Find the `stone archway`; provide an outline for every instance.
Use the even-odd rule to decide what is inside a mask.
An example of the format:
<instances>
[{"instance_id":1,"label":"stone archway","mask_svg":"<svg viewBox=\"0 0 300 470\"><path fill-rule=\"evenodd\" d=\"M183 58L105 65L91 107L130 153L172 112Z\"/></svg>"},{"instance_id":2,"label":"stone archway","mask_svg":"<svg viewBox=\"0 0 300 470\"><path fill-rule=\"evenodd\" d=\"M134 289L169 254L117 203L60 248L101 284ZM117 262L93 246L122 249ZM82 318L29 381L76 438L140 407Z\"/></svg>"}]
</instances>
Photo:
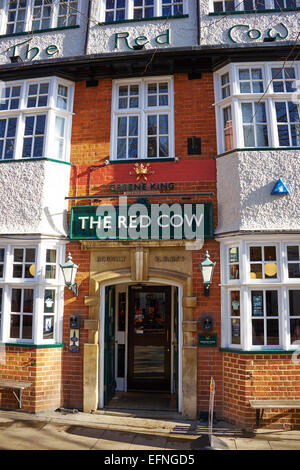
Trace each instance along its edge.
<instances>
[{"instance_id":1,"label":"stone archway","mask_svg":"<svg viewBox=\"0 0 300 470\"><path fill-rule=\"evenodd\" d=\"M82 242L82 248L91 251L90 276L90 295L85 298L85 303L89 308L89 318L84 321L84 328L88 330L88 342L84 346L83 411L88 412L97 409L99 397L99 332L101 327L99 318L100 306L100 295L101 285L106 285L123 282L152 282L158 279L163 280L167 283L181 285L182 291L182 348L181 352L182 362L182 414L187 417L195 419L197 414L197 348L193 343L193 333L197 331L197 326L193 316L193 310L196 306L197 299L192 295L192 252L185 249L184 243L180 241L174 243L158 242L137 245L130 242L117 243L109 242L97 242Z\"/></svg>"}]
</instances>

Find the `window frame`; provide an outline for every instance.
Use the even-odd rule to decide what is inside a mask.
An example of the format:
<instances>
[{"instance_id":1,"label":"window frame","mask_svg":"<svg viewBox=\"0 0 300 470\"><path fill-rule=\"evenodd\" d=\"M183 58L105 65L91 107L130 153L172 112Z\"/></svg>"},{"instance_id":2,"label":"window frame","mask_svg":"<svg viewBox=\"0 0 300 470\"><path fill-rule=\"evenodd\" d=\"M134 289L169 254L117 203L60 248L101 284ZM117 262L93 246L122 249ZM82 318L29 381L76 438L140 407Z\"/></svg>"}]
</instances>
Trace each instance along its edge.
<instances>
[{"instance_id":1,"label":"window frame","mask_svg":"<svg viewBox=\"0 0 300 470\"><path fill-rule=\"evenodd\" d=\"M272 68L294 68L295 72L295 81L300 80L300 61L296 61L292 63L270 62L233 63L218 70L214 75L215 101L215 110L217 126L217 140L218 154L220 154L238 149L245 149L254 150L262 148L266 149L271 148L281 149L300 148L300 145L293 146L291 140L289 146L280 145L277 124L277 118L276 114L275 103L280 101L287 102L292 101L293 92L273 92ZM263 102L265 103L266 112L268 140L268 146L260 147L256 146L252 147L246 147L244 141L242 121L242 102ZM250 69L253 68L262 68L263 93L241 93L239 86L240 82L239 77L239 69ZM233 148L230 150L226 150L223 132L223 109L229 106L231 104L233 128ZM230 90L231 94L225 98L222 97L222 86L221 77L229 71L230 81Z\"/></svg>"},{"instance_id":2,"label":"window frame","mask_svg":"<svg viewBox=\"0 0 300 470\"><path fill-rule=\"evenodd\" d=\"M160 76L153 77L130 79L122 79L113 81L112 98L111 125L110 158L110 161L128 162L152 159L156 161L173 158L175 154L174 123L174 85L172 76ZM169 156L155 157L147 157L147 146L148 142L147 123L147 117L150 115L164 115L168 114L168 134ZM117 158L118 118L124 116L139 116L138 145L138 158ZM148 106L147 101L147 84L162 83L168 82L168 106ZM134 108L130 108L118 109L119 87L123 85L135 85L139 84L139 106Z\"/></svg>"},{"instance_id":3,"label":"window frame","mask_svg":"<svg viewBox=\"0 0 300 470\"><path fill-rule=\"evenodd\" d=\"M226 10L224 6L226 2L225 0L211 0L210 12L217 14L226 13L228 14L238 12L263 12L266 10L278 10L282 8L285 10L296 11L294 10L300 7L300 1L296 0L296 7L288 8L290 7L282 7L276 6L276 0L265 0L265 7L263 8L254 8L249 10L244 7L244 1L234 0L235 8L232 10ZM222 1L223 5L223 10L221 11L215 11L214 6L215 2L221 3ZM285 4L287 0L284 0Z\"/></svg>"},{"instance_id":4,"label":"window frame","mask_svg":"<svg viewBox=\"0 0 300 470\"><path fill-rule=\"evenodd\" d=\"M65 261L65 243L56 243L44 241L33 243L16 243L0 246L5 249L5 272L3 277L0 281L0 288L2 288L3 297L2 302L2 318L0 332L0 342L12 344L57 344L62 342L62 329L64 305L64 283L63 276L58 266ZM11 338L10 327L11 311L11 299L12 289L34 289L33 308L32 339L16 338ZM23 279L25 278L12 278L14 248L35 248L36 252L36 274L35 278ZM46 257L47 249L56 249L56 278L46 278ZM56 306L53 313L48 313L44 311L44 296L45 290L54 290ZM43 338L44 315L54 315L54 333L51 339ZM16 311L15 315L19 314Z\"/></svg>"},{"instance_id":5,"label":"window frame","mask_svg":"<svg viewBox=\"0 0 300 470\"><path fill-rule=\"evenodd\" d=\"M116 23L124 21L146 21L153 18L157 18L164 17L162 14L162 0L154 0L154 16L152 17L134 18L134 0L125 0L125 18L120 20L106 21L106 0L100 0L99 17L99 22L104 23L110 24L111 23ZM169 15L168 18L179 18L183 16L188 14L188 0L182 0L183 6L183 10L182 14L178 15ZM174 3L174 0L170 0L170 3Z\"/></svg>"},{"instance_id":6,"label":"window frame","mask_svg":"<svg viewBox=\"0 0 300 470\"><path fill-rule=\"evenodd\" d=\"M19 80L6 82L6 87L21 86L19 102L19 107L16 109L6 109L0 110L0 119L17 118L15 137L15 146L13 152L13 158L7 159L3 158L0 161L34 159L37 158L50 158L62 161L69 161L73 109L74 83L67 80L53 76L21 81ZM36 116L39 115L46 115L45 127L42 156L23 157L23 147L25 135L25 125L26 117L31 116ZM37 84L39 85L49 83L47 105L41 106L27 107L29 89L30 85ZM64 140L65 142L62 158L57 158L53 153L53 142L56 138L55 119L56 116L65 118ZM66 86L68 90L67 105L67 109L62 109L57 106L58 100L58 89L60 85Z\"/></svg>"},{"instance_id":7,"label":"window frame","mask_svg":"<svg viewBox=\"0 0 300 470\"><path fill-rule=\"evenodd\" d=\"M14 26L14 32L7 32L9 4L8 1L6 5L3 10L1 26L0 27L0 35L12 35L16 34L21 35L31 31L35 32L59 28L70 27L69 25L65 26L58 25L59 2L53 1L53 5L49 5L51 9L50 22L49 27L45 28L40 28L33 31L33 20L34 4L34 0L26 0L25 14L24 25L22 31L15 31L16 28ZM83 4L82 0L77 0L77 8L75 25L70 26L80 25L80 14L78 13L82 11ZM64 0L68 2L73 0Z\"/></svg>"},{"instance_id":8,"label":"window frame","mask_svg":"<svg viewBox=\"0 0 300 470\"><path fill-rule=\"evenodd\" d=\"M221 242L221 313L221 322L222 326L221 335L221 344L222 348L229 348L233 350L250 351L274 351L278 350L295 351L295 345L291 344L290 332L289 295L290 290L300 290L300 278L288 278L287 246L300 246L299 241L296 236L287 238L282 235L275 241L271 238L266 236L252 237L233 239L231 241ZM269 291L276 290L278 294L279 332L279 345L252 345L252 326L251 291ZM265 279L250 279L250 246L276 246L277 278ZM240 345L231 343L231 291L240 291ZM239 247L240 278L231 280L229 269L229 249Z\"/></svg>"}]
</instances>

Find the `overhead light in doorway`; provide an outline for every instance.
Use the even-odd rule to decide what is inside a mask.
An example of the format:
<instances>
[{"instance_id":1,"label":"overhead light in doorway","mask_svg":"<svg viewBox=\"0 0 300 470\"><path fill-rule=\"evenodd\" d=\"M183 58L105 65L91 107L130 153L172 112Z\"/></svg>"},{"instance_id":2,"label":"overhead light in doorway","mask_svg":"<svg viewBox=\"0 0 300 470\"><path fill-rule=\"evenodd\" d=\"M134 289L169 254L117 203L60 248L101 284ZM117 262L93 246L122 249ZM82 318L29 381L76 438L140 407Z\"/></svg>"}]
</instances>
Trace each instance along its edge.
<instances>
[{"instance_id":1,"label":"overhead light in doorway","mask_svg":"<svg viewBox=\"0 0 300 470\"><path fill-rule=\"evenodd\" d=\"M77 270L79 266L74 263L73 264L71 253L68 254L67 262L60 266L62 270L64 278L65 284L70 290L72 290L74 296L78 296L78 285L75 281Z\"/></svg>"},{"instance_id":2,"label":"overhead light in doorway","mask_svg":"<svg viewBox=\"0 0 300 470\"><path fill-rule=\"evenodd\" d=\"M204 296L209 296L210 292L210 285L212 281L213 272L215 267L216 263L211 261L210 258L208 251L206 251L205 257L204 261L200 262L199 264L203 280L204 286Z\"/></svg>"}]
</instances>

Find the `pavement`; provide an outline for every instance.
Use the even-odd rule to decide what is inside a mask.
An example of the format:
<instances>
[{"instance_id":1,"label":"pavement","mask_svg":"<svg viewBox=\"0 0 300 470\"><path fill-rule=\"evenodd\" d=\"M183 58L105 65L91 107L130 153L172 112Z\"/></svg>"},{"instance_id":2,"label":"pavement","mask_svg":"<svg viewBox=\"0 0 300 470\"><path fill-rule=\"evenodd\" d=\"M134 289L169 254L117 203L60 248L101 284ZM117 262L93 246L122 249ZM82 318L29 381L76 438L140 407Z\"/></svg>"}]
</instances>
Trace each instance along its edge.
<instances>
[{"instance_id":1,"label":"pavement","mask_svg":"<svg viewBox=\"0 0 300 470\"><path fill-rule=\"evenodd\" d=\"M159 416L149 412L141 413L137 416L125 411L121 412L98 411L90 414L61 409L60 411L44 412L33 414L17 411L0 410L0 450L94 450L117 451L190 451L197 448L201 450L201 439L206 439L208 431L206 422L185 420L178 414L164 414ZM213 434L213 446L221 444L218 448L229 450L300 450L300 431L260 429L255 432L245 431L221 421L214 423Z\"/></svg>"}]
</instances>

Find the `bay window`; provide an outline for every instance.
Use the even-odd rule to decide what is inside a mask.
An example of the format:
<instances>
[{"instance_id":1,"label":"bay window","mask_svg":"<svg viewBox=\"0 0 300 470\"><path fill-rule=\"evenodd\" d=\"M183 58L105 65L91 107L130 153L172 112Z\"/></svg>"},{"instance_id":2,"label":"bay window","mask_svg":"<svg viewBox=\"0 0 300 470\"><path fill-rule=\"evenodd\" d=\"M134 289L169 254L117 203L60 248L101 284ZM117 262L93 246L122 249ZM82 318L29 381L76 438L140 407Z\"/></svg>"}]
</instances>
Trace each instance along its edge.
<instances>
[{"instance_id":1,"label":"bay window","mask_svg":"<svg viewBox=\"0 0 300 470\"><path fill-rule=\"evenodd\" d=\"M157 79L139 79L128 82L122 80L114 83L113 93L112 118L112 135L111 146L112 150L111 159L124 160L128 159L163 158L174 157L173 126L173 84L171 78L164 77Z\"/></svg>"},{"instance_id":2,"label":"bay window","mask_svg":"<svg viewBox=\"0 0 300 470\"><path fill-rule=\"evenodd\" d=\"M222 268L222 347L244 350L295 350L300 339L300 244L286 241L282 239L271 243L264 242L260 243L242 239L233 245L228 242L221 244L221 253L224 264Z\"/></svg>"},{"instance_id":3,"label":"bay window","mask_svg":"<svg viewBox=\"0 0 300 470\"><path fill-rule=\"evenodd\" d=\"M100 17L100 22L114 22L133 19L135 20L159 17L172 17L181 16L187 13L187 0L101 0Z\"/></svg>"},{"instance_id":4,"label":"bay window","mask_svg":"<svg viewBox=\"0 0 300 470\"><path fill-rule=\"evenodd\" d=\"M216 114L218 130L218 153L240 148L288 148L295 147L300 148L300 104L294 99L294 95L300 75L300 63L295 61L294 65L273 63L243 65L245 64L232 64L215 73L215 86Z\"/></svg>"},{"instance_id":5,"label":"bay window","mask_svg":"<svg viewBox=\"0 0 300 470\"><path fill-rule=\"evenodd\" d=\"M43 243L34 245L7 245L0 248L1 271L0 282L0 342L7 343L51 344L60 342L62 334L61 327L63 307L63 301L64 283L58 267L64 260L64 245L49 246Z\"/></svg>"},{"instance_id":6,"label":"bay window","mask_svg":"<svg viewBox=\"0 0 300 470\"><path fill-rule=\"evenodd\" d=\"M0 101L0 160L36 158L51 158L61 160L68 160L71 130L73 91L73 85L69 82L63 81L55 77L45 78L45 79L6 83L3 92L3 97Z\"/></svg>"},{"instance_id":7,"label":"bay window","mask_svg":"<svg viewBox=\"0 0 300 470\"><path fill-rule=\"evenodd\" d=\"M21 33L29 31L37 31L47 29L76 25L78 12L80 11L81 4L80 0L6 0L3 15L3 21L1 27L1 34L10 34Z\"/></svg>"}]
</instances>

